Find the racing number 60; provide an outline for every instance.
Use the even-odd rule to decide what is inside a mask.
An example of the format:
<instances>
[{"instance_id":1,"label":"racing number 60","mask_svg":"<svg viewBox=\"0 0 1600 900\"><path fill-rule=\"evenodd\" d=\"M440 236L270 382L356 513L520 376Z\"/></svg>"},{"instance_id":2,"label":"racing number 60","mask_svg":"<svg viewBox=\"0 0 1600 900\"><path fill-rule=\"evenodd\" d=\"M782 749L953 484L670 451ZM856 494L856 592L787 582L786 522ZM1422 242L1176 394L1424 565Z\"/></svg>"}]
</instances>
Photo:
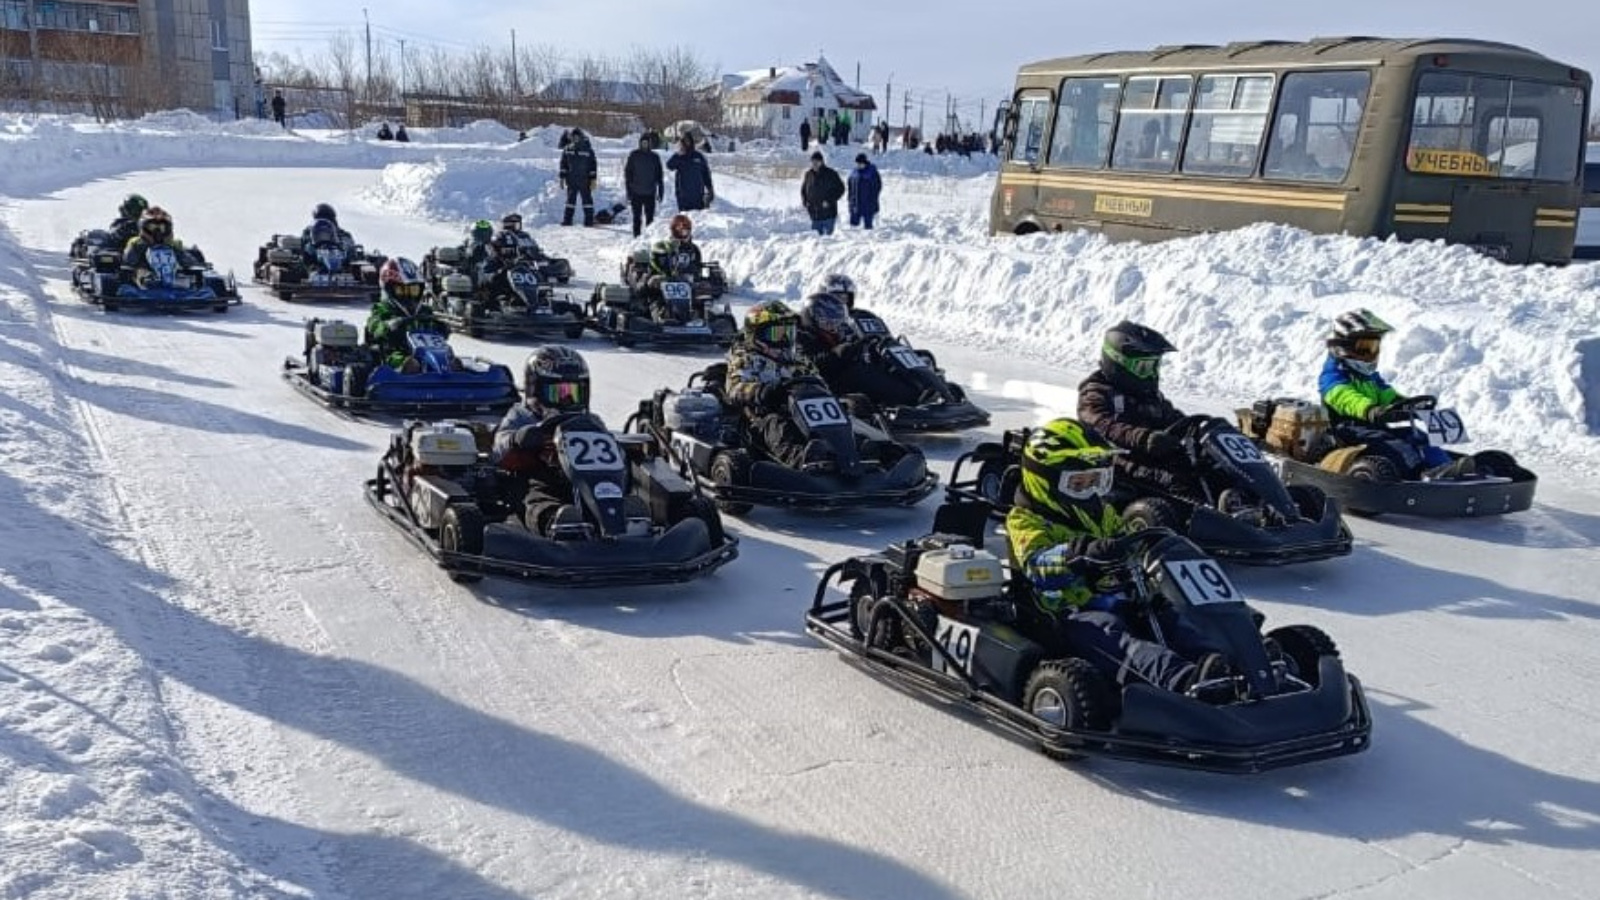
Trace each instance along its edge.
<instances>
[{"instance_id":1,"label":"racing number 60","mask_svg":"<svg viewBox=\"0 0 1600 900\"><path fill-rule=\"evenodd\" d=\"M836 399L829 397L815 397L798 401L798 407L807 424L815 426L843 424L847 421L840 405Z\"/></svg>"}]
</instances>

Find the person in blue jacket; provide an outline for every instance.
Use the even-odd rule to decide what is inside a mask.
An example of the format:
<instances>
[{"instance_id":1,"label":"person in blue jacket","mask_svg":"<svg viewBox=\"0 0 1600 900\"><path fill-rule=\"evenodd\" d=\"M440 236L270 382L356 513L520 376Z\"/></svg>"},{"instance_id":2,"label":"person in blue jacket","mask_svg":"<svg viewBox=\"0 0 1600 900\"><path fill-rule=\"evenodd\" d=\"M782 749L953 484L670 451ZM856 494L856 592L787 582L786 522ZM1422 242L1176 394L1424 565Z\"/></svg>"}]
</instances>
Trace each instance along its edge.
<instances>
[{"instance_id":1,"label":"person in blue jacket","mask_svg":"<svg viewBox=\"0 0 1600 900\"><path fill-rule=\"evenodd\" d=\"M711 171L706 157L695 148L692 136L686 135L680 139L679 148L666 162L666 168L675 173L675 192L678 210L685 212L706 209L715 198Z\"/></svg>"},{"instance_id":2,"label":"person in blue jacket","mask_svg":"<svg viewBox=\"0 0 1600 900\"><path fill-rule=\"evenodd\" d=\"M880 173L863 152L855 157L855 168L848 177L847 186L850 223L852 227L860 226L868 230L872 229L874 220L880 209L879 201L882 188Z\"/></svg>"}]
</instances>

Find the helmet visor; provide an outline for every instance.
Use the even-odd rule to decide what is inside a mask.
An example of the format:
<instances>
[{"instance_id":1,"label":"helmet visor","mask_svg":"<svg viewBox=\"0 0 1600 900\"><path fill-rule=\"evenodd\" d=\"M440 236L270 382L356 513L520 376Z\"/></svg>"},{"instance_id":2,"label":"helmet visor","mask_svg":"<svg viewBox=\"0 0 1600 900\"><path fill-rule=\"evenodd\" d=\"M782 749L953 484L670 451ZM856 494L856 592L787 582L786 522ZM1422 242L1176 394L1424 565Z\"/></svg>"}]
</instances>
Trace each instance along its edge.
<instances>
[{"instance_id":1,"label":"helmet visor","mask_svg":"<svg viewBox=\"0 0 1600 900\"><path fill-rule=\"evenodd\" d=\"M587 403L587 384L576 381L561 381L559 382L547 382L539 385L536 392L538 399L543 406L561 409L584 407Z\"/></svg>"},{"instance_id":2,"label":"helmet visor","mask_svg":"<svg viewBox=\"0 0 1600 900\"><path fill-rule=\"evenodd\" d=\"M1135 377L1144 380L1152 380L1158 377L1161 355L1136 355L1123 353L1108 344L1104 348L1104 352L1109 356L1122 368Z\"/></svg>"},{"instance_id":3,"label":"helmet visor","mask_svg":"<svg viewBox=\"0 0 1600 900\"><path fill-rule=\"evenodd\" d=\"M1351 340L1346 352L1348 357L1358 361L1372 363L1377 361L1381 348L1381 337L1363 337Z\"/></svg>"},{"instance_id":4,"label":"helmet visor","mask_svg":"<svg viewBox=\"0 0 1600 900\"><path fill-rule=\"evenodd\" d=\"M1094 469L1065 471L1059 476L1057 488L1060 493L1074 500L1086 500L1094 496L1104 496L1110 492L1113 482L1113 470L1110 466Z\"/></svg>"},{"instance_id":5,"label":"helmet visor","mask_svg":"<svg viewBox=\"0 0 1600 900\"><path fill-rule=\"evenodd\" d=\"M390 291L398 298L409 301L415 301L421 298L423 294L423 285L419 282L400 282L390 284Z\"/></svg>"},{"instance_id":6,"label":"helmet visor","mask_svg":"<svg viewBox=\"0 0 1600 900\"><path fill-rule=\"evenodd\" d=\"M792 344L796 335L796 324L792 321L765 323L756 327L754 335L755 340L761 344L774 346L781 345L786 346Z\"/></svg>"},{"instance_id":7,"label":"helmet visor","mask_svg":"<svg viewBox=\"0 0 1600 900\"><path fill-rule=\"evenodd\" d=\"M152 220L144 223L141 229L144 233L153 237L163 239L170 236L172 232L171 223L164 220Z\"/></svg>"}]
</instances>

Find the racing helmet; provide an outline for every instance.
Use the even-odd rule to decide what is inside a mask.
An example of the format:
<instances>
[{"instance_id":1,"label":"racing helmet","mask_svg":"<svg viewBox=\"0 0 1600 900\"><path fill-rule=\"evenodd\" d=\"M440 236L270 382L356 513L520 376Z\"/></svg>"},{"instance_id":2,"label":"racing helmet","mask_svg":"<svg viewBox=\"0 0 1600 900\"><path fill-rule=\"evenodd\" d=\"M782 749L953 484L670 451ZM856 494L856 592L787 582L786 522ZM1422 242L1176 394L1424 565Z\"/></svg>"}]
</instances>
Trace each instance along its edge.
<instances>
[{"instance_id":1,"label":"racing helmet","mask_svg":"<svg viewBox=\"0 0 1600 900\"><path fill-rule=\"evenodd\" d=\"M1394 329L1369 310L1362 308L1341 314L1336 320L1325 341L1330 354L1354 371L1363 375L1375 373L1383 336Z\"/></svg>"},{"instance_id":2,"label":"racing helmet","mask_svg":"<svg viewBox=\"0 0 1600 900\"><path fill-rule=\"evenodd\" d=\"M329 243L338 244L340 240L337 225L328 219L317 219L310 228L310 238L313 245Z\"/></svg>"},{"instance_id":3,"label":"racing helmet","mask_svg":"<svg viewBox=\"0 0 1600 900\"><path fill-rule=\"evenodd\" d=\"M813 338L825 349L831 349L856 335L854 320L846 303L837 294L829 292L813 293L802 305L799 314L800 323Z\"/></svg>"},{"instance_id":4,"label":"racing helmet","mask_svg":"<svg viewBox=\"0 0 1600 900\"><path fill-rule=\"evenodd\" d=\"M517 258L521 248L521 244L516 234L510 231L505 231L495 236L492 246L496 254L504 260L508 262Z\"/></svg>"},{"instance_id":5,"label":"racing helmet","mask_svg":"<svg viewBox=\"0 0 1600 900\"><path fill-rule=\"evenodd\" d=\"M148 200L139 194L135 193L127 196L118 208L119 217L129 220L137 220L149 206Z\"/></svg>"},{"instance_id":6,"label":"racing helmet","mask_svg":"<svg viewBox=\"0 0 1600 900\"><path fill-rule=\"evenodd\" d=\"M329 203L318 203L314 208L312 216L313 219L324 219L337 224L337 212Z\"/></svg>"},{"instance_id":7,"label":"racing helmet","mask_svg":"<svg viewBox=\"0 0 1600 900\"><path fill-rule=\"evenodd\" d=\"M470 230L470 235L473 242L479 244L487 244L493 238L495 230L493 224L486 219L480 219L473 224Z\"/></svg>"},{"instance_id":8,"label":"racing helmet","mask_svg":"<svg viewBox=\"0 0 1600 900\"><path fill-rule=\"evenodd\" d=\"M814 290L814 294L831 294L839 298L848 309L853 309L856 292L855 282L847 275L840 273L831 273L820 278Z\"/></svg>"},{"instance_id":9,"label":"racing helmet","mask_svg":"<svg viewBox=\"0 0 1600 900\"><path fill-rule=\"evenodd\" d=\"M1103 342L1100 361L1101 372L1114 386L1132 393L1153 393L1159 389L1159 367L1161 355L1175 351L1176 347L1157 331L1147 326L1124 320L1107 331Z\"/></svg>"},{"instance_id":10,"label":"racing helmet","mask_svg":"<svg viewBox=\"0 0 1600 900\"><path fill-rule=\"evenodd\" d=\"M589 407L590 372L586 362L580 353L566 346L546 345L535 349L527 358L524 374L525 395L529 403L540 409L553 412L587 412Z\"/></svg>"},{"instance_id":11,"label":"racing helmet","mask_svg":"<svg viewBox=\"0 0 1600 900\"><path fill-rule=\"evenodd\" d=\"M387 296L400 302L402 306L408 310L413 310L423 294L424 282L416 265L410 259L399 257L391 257L385 261L379 272L380 287Z\"/></svg>"},{"instance_id":12,"label":"racing helmet","mask_svg":"<svg viewBox=\"0 0 1600 900\"><path fill-rule=\"evenodd\" d=\"M786 353L791 350L796 335L798 318L790 307L778 300L766 300L753 305L745 314L743 329L745 339L760 349Z\"/></svg>"},{"instance_id":13,"label":"racing helmet","mask_svg":"<svg viewBox=\"0 0 1600 900\"><path fill-rule=\"evenodd\" d=\"M172 237L173 231L173 223L169 214L163 209L159 207L148 207L140 217L139 228L140 235L150 243L164 243Z\"/></svg>"},{"instance_id":14,"label":"racing helmet","mask_svg":"<svg viewBox=\"0 0 1600 900\"><path fill-rule=\"evenodd\" d=\"M673 216L669 224L669 231L672 238L678 241L687 241L692 240L693 225L689 216L683 213L678 213Z\"/></svg>"},{"instance_id":15,"label":"racing helmet","mask_svg":"<svg viewBox=\"0 0 1600 900\"><path fill-rule=\"evenodd\" d=\"M1035 507L1066 516L1071 508L1095 502L1109 493L1113 484L1112 460L1116 452L1096 431L1071 418L1056 418L1033 430L1023 447L1019 491Z\"/></svg>"},{"instance_id":16,"label":"racing helmet","mask_svg":"<svg viewBox=\"0 0 1600 900\"><path fill-rule=\"evenodd\" d=\"M635 248L630 257L632 263L636 266L647 268L651 265L652 259L652 253L649 247Z\"/></svg>"},{"instance_id":17,"label":"racing helmet","mask_svg":"<svg viewBox=\"0 0 1600 900\"><path fill-rule=\"evenodd\" d=\"M500 221L501 227L504 231L518 232L522 230L523 224L523 218L520 213L514 211L504 215Z\"/></svg>"}]
</instances>

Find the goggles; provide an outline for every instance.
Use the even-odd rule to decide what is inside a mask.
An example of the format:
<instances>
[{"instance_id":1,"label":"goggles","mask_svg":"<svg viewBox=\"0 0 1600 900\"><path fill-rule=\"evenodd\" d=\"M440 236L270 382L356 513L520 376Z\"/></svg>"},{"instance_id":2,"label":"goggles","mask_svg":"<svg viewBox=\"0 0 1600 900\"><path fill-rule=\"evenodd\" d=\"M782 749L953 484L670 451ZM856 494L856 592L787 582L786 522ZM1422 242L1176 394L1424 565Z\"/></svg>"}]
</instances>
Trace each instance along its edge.
<instances>
[{"instance_id":1,"label":"goggles","mask_svg":"<svg viewBox=\"0 0 1600 900\"><path fill-rule=\"evenodd\" d=\"M788 345L793 343L796 335L796 324L792 321L787 322L764 324L756 327L754 337L757 342L767 345Z\"/></svg>"},{"instance_id":2,"label":"goggles","mask_svg":"<svg viewBox=\"0 0 1600 900\"><path fill-rule=\"evenodd\" d=\"M170 222L156 220L144 223L141 230L150 234L166 236L171 234L172 229Z\"/></svg>"},{"instance_id":3,"label":"goggles","mask_svg":"<svg viewBox=\"0 0 1600 900\"><path fill-rule=\"evenodd\" d=\"M390 284L390 290L397 298L414 301L420 299L423 294L423 285L418 282Z\"/></svg>"},{"instance_id":4,"label":"goggles","mask_svg":"<svg viewBox=\"0 0 1600 900\"><path fill-rule=\"evenodd\" d=\"M523 222L522 217L513 214L502 219L501 224L504 229L516 231L521 229Z\"/></svg>"},{"instance_id":5,"label":"goggles","mask_svg":"<svg viewBox=\"0 0 1600 900\"><path fill-rule=\"evenodd\" d=\"M544 406L564 409L572 407L580 407L586 404L587 385L581 382L564 381L543 383L537 387L537 398Z\"/></svg>"},{"instance_id":6,"label":"goggles","mask_svg":"<svg viewBox=\"0 0 1600 900\"><path fill-rule=\"evenodd\" d=\"M1110 492L1113 482L1113 469L1109 467L1084 470L1071 470L1063 472L1058 479L1057 490L1062 494L1074 500L1086 500L1094 496L1104 496Z\"/></svg>"},{"instance_id":7,"label":"goggles","mask_svg":"<svg viewBox=\"0 0 1600 900\"><path fill-rule=\"evenodd\" d=\"M1103 348L1105 353L1136 378L1150 380L1158 377L1161 355L1145 356L1133 356L1121 353L1108 344Z\"/></svg>"},{"instance_id":8,"label":"goggles","mask_svg":"<svg viewBox=\"0 0 1600 900\"><path fill-rule=\"evenodd\" d=\"M1349 358L1364 362L1377 362L1381 347L1381 338L1373 337L1365 337L1352 340L1347 347L1346 354Z\"/></svg>"}]
</instances>

